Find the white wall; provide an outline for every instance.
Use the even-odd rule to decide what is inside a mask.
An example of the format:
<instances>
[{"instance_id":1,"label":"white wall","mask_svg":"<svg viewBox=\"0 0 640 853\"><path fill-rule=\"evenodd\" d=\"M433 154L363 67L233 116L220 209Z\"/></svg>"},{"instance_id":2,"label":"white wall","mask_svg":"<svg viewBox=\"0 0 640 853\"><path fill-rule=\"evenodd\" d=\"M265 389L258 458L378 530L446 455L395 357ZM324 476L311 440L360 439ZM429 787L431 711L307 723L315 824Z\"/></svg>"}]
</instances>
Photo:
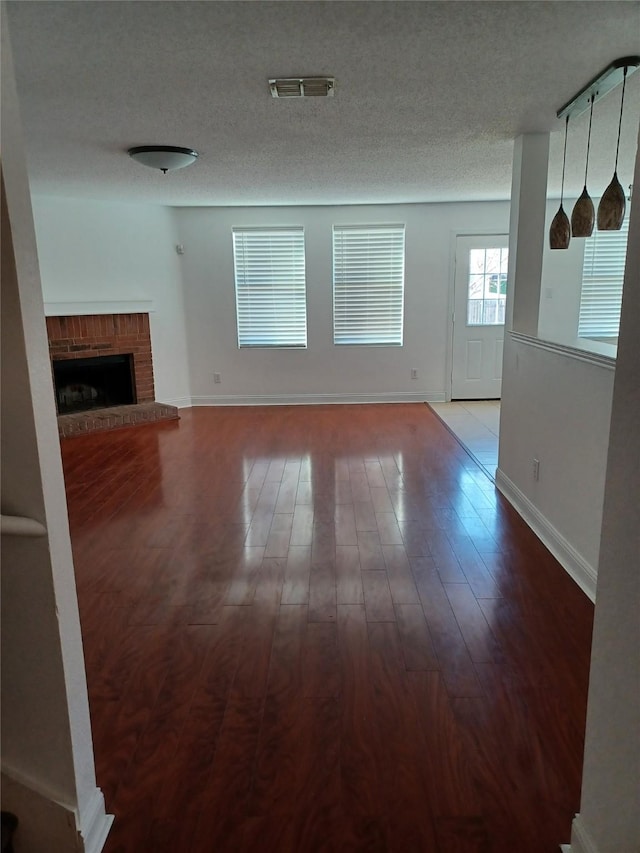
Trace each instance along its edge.
<instances>
[{"instance_id":1,"label":"white wall","mask_svg":"<svg viewBox=\"0 0 640 853\"><path fill-rule=\"evenodd\" d=\"M640 291L637 286L640 276L640 210L635 209L631 214L618 355L613 400L592 650L586 729L581 808L573 826L571 850L575 853L624 853L640 850L640 817L638 806L640 787L640 620L640 576L638 569L640 546L640 451L638 447L638 423L640 419L640 386L638 382L640 367ZM637 157L634 183L640 187L640 161Z\"/></svg>"},{"instance_id":2,"label":"white wall","mask_svg":"<svg viewBox=\"0 0 640 853\"><path fill-rule=\"evenodd\" d=\"M552 220L558 210L559 200L547 200L541 289L539 307L538 336L542 339L615 358L617 347L616 341L598 341L591 339L579 338L577 334L580 308L582 285L585 239L572 237L567 250L551 250L549 246L548 233ZM574 204L574 199L570 199L564 201L564 206L569 216ZM595 209L600 201L597 197L594 201Z\"/></svg>"},{"instance_id":3,"label":"white wall","mask_svg":"<svg viewBox=\"0 0 640 853\"><path fill-rule=\"evenodd\" d=\"M523 501L531 503L530 511L540 516L537 531L587 592L593 597L597 570L614 371L611 366L588 362L563 353L544 349L526 341L508 340L505 347L500 445L499 480L508 495L521 509ZM534 458L540 461L539 480L534 481L532 463ZM525 506L525 516L530 523L535 522Z\"/></svg>"},{"instance_id":4,"label":"white wall","mask_svg":"<svg viewBox=\"0 0 640 853\"><path fill-rule=\"evenodd\" d=\"M447 387L448 337L450 330L449 296L456 233L507 233L509 206L506 202L472 204L397 205L385 206L177 209L179 240L186 248L182 259L192 396L195 404L246 402L299 402L353 400L442 400ZM302 225L305 229L308 317L308 348L302 351L237 349L232 241L232 226ZM332 224L406 223L405 323L403 347L335 347L332 338ZM221 373L221 384L213 385L213 372ZM418 380L411 380L411 368L418 369Z\"/></svg>"},{"instance_id":5,"label":"white wall","mask_svg":"<svg viewBox=\"0 0 640 853\"><path fill-rule=\"evenodd\" d=\"M577 325L580 303L585 239L571 238L568 250L550 250L549 245L548 232L552 221L558 209L559 200L553 199L547 201L544 241L542 276L539 313L538 336L543 339L575 346L577 342ZM575 199L569 199L564 202L565 211L570 215Z\"/></svg>"},{"instance_id":6,"label":"white wall","mask_svg":"<svg viewBox=\"0 0 640 853\"><path fill-rule=\"evenodd\" d=\"M499 461L496 483L569 572L592 598L595 591L615 361L603 356L571 350L559 344L547 343L534 335L539 326L538 308L543 299L542 274L544 262L548 257L545 215L549 211L544 182L548 158L539 135L526 135L515 140L511 206L510 251L516 262L510 265L503 371ZM524 306L528 312L520 328L516 323L516 307L522 316ZM539 479L535 480L533 460L539 460ZM520 263L522 246L528 250L525 263Z\"/></svg>"},{"instance_id":7,"label":"white wall","mask_svg":"<svg viewBox=\"0 0 640 853\"><path fill-rule=\"evenodd\" d=\"M26 781L31 789L48 793L51 798L73 811L78 801L70 718L70 698L66 689L65 661L58 617L51 547L48 537L21 537L2 535L1 591L2 613L2 771L11 777ZM2 372L1 464L3 515L28 517L44 524L47 518L40 453L45 468L52 464L51 447L42 446L32 399L34 384L33 369L37 370L37 351L34 365L34 338L23 330L23 315L11 241L12 231L20 221L17 213L10 223L2 191L2 310L1 314ZM80 763L89 765L89 782L95 790L88 710L81 644L77 615L71 612L67 647L70 651L69 669L78 680L78 706L85 716L81 723ZM58 475L59 450L56 446L53 457L54 476ZM71 601L64 602L74 608L75 587L71 584ZM69 565L60 567L74 575L68 550ZM61 534L68 533L68 526L63 518ZM75 837L75 821L66 834ZM55 430L55 408L51 422ZM3 789L3 809L7 807Z\"/></svg>"},{"instance_id":8,"label":"white wall","mask_svg":"<svg viewBox=\"0 0 640 853\"><path fill-rule=\"evenodd\" d=\"M24 853L100 850L110 825L101 792L96 786L86 681L72 557L34 228L9 40L4 7L0 9L2 46L2 194L2 312L1 316L2 376L1 435L2 513L33 519L45 528L37 538L2 534L2 642L2 755L3 809L16 812L21 824L15 850Z\"/></svg>"},{"instance_id":9,"label":"white wall","mask_svg":"<svg viewBox=\"0 0 640 853\"><path fill-rule=\"evenodd\" d=\"M125 302L152 300L154 309L150 316L156 400L186 405L190 397L180 260L175 249L177 240L173 210L164 207L42 197L34 197L33 206L44 302L75 302L110 301Z\"/></svg>"}]
</instances>

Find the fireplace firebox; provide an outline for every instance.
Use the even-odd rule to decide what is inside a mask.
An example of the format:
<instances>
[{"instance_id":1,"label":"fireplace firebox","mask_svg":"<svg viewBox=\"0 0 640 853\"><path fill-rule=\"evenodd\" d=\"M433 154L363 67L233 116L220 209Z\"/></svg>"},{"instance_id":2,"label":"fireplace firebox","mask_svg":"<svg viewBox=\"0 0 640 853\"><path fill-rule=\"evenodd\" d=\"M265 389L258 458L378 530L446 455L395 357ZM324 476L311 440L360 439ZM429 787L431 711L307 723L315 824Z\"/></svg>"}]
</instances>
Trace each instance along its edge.
<instances>
[{"instance_id":1,"label":"fireplace firebox","mask_svg":"<svg viewBox=\"0 0 640 853\"><path fill-rule=\"evenodd\" d=\"M133 372L133 359L131 354L113 355L71 359L53 359L53 367L56 401L59 415L99 408L137 403Z\"/></svg>"}]
</instances>

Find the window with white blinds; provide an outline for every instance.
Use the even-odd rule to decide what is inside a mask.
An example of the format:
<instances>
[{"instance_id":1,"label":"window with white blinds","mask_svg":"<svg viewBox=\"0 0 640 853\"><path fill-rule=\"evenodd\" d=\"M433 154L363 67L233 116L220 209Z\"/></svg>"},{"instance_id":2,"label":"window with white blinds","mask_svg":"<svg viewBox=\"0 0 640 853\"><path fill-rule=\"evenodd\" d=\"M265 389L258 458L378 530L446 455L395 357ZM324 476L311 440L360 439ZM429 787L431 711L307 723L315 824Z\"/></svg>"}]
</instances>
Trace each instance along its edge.
<instances>
[{"instance_id":1,"label":"window with white blinds","mask_svg":"<svg viewBox=\"0 0 640 853\"><path fill-rule=\"evenodd\" d=\"M389 345L403 345L404 283L405 233L404 225L392 225L364 226L333 226L334 344Z\"/></svg>"},{"instance_id":2,"label":"window with white blinds","mask_svg":"<svg viewBox=\"0 0 640 853\"><path fill-rule=\"evenodd\" d=\"M307 344L306 289L304 234L303 228L233 228L233 237L238 343L238 347L280 347L305 348Z\"/></svg>"},{"instance_id":3,"label":"window with white blinds","mask_svg":"<svg viewBox=\"0 0 640 853\"><path fill-rule=\"evenodd\" d=\"M582 288L578 328L578 336L584 338L617 337L619 328L629 222L628 215L623 222L622 228L618 231L597 231L585 241Z\"/></svg>"}]
</instances>

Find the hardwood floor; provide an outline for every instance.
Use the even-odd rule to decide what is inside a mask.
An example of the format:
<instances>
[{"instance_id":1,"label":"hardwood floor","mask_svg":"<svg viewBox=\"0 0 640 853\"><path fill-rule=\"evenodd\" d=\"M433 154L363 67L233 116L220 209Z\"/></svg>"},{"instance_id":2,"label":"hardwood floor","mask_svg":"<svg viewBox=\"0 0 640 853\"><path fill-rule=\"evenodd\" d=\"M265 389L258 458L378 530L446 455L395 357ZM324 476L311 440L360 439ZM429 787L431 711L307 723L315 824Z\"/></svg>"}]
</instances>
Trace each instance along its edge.
<instances>
[{"instance_id":1,"label":"hardwood floor","mask_svg":"<svg viewBox=\"0 0 640 853\"><path fill-rule=\"evenodd\" d=\"M174 422L65 440L62 445L99 783L116 820L105 853L210 853L340 851L454 853L549 853L568 840L579 798L593 606L494 488L491 482L424 404L352 406L193 409Z\"/></svg>"}]
</instances>

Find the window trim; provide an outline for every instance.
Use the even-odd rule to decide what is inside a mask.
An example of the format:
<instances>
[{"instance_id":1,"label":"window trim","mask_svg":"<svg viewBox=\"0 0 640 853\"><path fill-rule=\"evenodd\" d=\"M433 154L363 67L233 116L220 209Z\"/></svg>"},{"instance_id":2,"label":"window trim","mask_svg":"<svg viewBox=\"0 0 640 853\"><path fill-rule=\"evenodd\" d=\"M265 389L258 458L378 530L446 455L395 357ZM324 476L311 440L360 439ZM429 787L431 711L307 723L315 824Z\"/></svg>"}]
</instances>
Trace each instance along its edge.
<instances>
[{"instance_id":1,"label":"window trim","mask_svg":"<svg viewBox=\"0 0 640 853\"><path fill-rule=\"evenodd\" d=\"M303 350L308 348L308 321L305 230L303 226L233 226L232 234L237 345L239 349L268 349ZM280 330L276 321L273 329L261 332L264 340L250 340L260 335L251 329L250 293L252 285L247 283L248 271L246 256L252 251L256 251L255 258L260 262L259 254L250 244L251 236L272 239L278 235L289 238L292 255L297 251L301 251L301 269L295 270L295 265L300 262L293 257L281 265L280 275L289 266L293 274L291 280L280 286L302 297L300 305L291 307L284 295L276 296L275 307L271 309L271 321L276 317L278 299L282 300L286 306L283 321L287 319L296 319L295 329L300 335L298 342L286 343L286 334L282 333L281 338L272 342L267 341L269 337L275 337ZM267 283L264 288L265 292L273 290L276 285ZM260 310L255 310L254 322L260 321ZM264 310L262 319L266 321L270 319L268 310ZM270 275L265 271L264 280L268 282ZM266 264L267 251L262 263ZM286 248L286 242L281 245Z\"/></svg>"},{"instance_id":2,"label":"window trim","mask_svg":"<svg viewBox=\"0 0 640 853\"><path fill-rule=\"evenodd\" d=\"M506 322L506 306L508 273L502 273L502 254L506 253L508 265L509 246L497 246L491 243L491 236L488 235L486 242L480 247L469 248L468 268L465 319L465 324L468 329L504 327ZM487 302L496 302L496 314L502 313L503 317L502 321L490 323L482 322L470 322L471 305L481 306L481 315L484 321ZM487 251L500 250L500 268L497 273L486 272L487 262ZM484 255L483 273L471 273L471 252L483 251ZM469 294L471 277L482 278L482 296L472 299ZM496 278L496 293L491 292L491 278ZM504 279L504 293L500 292Z\"/></svg>"},{"instance_id":3,"label":"window trim","mask_svg":"<svg viewBox=\"0 0 640 853\"><path fill-rule=\"evenodd\" d=\"M628 211L621 228L615 231L594 231L591 237L585 239L577 325L577 335L579 339L592 340L615 340L618 336L628 244L629 216ZM613 315L617 315L617 321L613 332ZM588 313L597 315L589 318ZM603 319L601 312L607 313Z\"/></svg>"},{"instance_id":4,"label":"window trim","mask_svg":"<svg viewBox=\"0 0 640 853\"><path fill-rule=\"evenodd\" d=\"M404 347L406 240L406 223L378 223L332 225L333 344L338 346ZM349 262L347 251L358 254L355 242L349 247L347 236L350 232L354 234L361 232L360 240L371 240L376 233L382 235L388 240L401 239L401 248L390 247L387 256L384 256L384 247L378 248L381 260L394 266L390 276L398 281L387 286L387 294L381 293L377 296L378 305L363 301L353 316L349 317L349 286L353 289L355 285L347 281L345 267ZM399 298L400 305L394 309L395 318L393 324L381 327L382 336L389 338L395 335L395 340L368 339L374 337L374 331L370 330L362 318L369 305L374 318L377 312L379 318L385 313L384 300L390 303ZM352 291L351 298L354 303L358 299ZM365 263L370 263L371 255L367 254ZM350 262L356 268L358 259ZM364 273L355 269L355 275ZM339 278L343 279L342 284L337 283ZM358 334L362 336L362 340L357 339Z\"/></svg>"}]
</instances>

